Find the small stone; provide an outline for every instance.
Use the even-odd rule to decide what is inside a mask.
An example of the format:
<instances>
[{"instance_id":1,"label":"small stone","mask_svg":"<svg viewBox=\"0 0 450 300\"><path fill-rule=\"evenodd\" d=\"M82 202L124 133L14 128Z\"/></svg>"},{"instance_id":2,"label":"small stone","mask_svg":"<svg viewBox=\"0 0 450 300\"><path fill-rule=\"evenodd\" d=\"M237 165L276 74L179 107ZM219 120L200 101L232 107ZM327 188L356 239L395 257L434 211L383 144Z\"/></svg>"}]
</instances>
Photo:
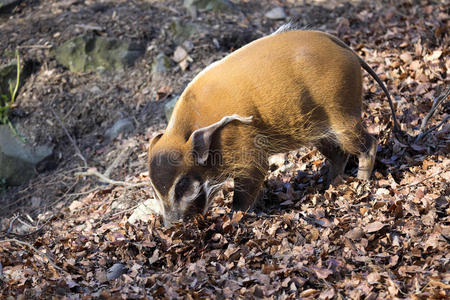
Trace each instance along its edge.
<instances>
[{"instance_id":1,"label":"small stone","mask_svg":"<svg viewBox=\"0 0 450 300\"><path fill-rule=\"evenodd\" d=\"M108 269L106 276L107 280L112 281L110 280L114 280L120 277L126 271L124 265L119 263L117 263L112 266L112 267Z\"/></svg>"},{"instance_id":2,"label":"small stone","mask_svg":"<svg viewBox=\"0 0 450 300\"><path fill-rule=\"evenodd\" d=\"M137 222L138 221L146 222L150 219L150 215L153 214L162 214L162 210L160 205L157 199L152 199L147 200L139 205L128 219L128 223L133 224Z\"/></svg>"},{"instance_id":3,"label":"small stone","mask_svg":"<svg viewBox=\"0 0 450 300\"><path fill-rule=\"evenodd\" d=\"M286 18L287 16L283 8L279 6L276 6L265 14L265 15L268 19L277 20L282 20Z\"/></svg>"},{"instance_id":4,"label":"small stone","mask_svg":"<svg viewBox=\"0 0 450 300\"><path fill-rule=\"evenodd\" d=\"M191 41L187 40L183 42L182 46L188 53L192 51L194 47L193 43Z\"/></svg>"},{"instance_id":5,"label":"small stone","mask_svg":"<svg viewBox=\"0 0 450 300\"><path fill-rule=\"evenodd\" d=\"M128 133L133 131L134 130L134 126L133 122L129 119L123 119L116 121L112 127L106 130L105 135L107 139L108 142L113 140L118 137L121 133Z\"/></svg>"},{"instance_id":6,"label":"small stone","mask_svg":"<svg viewBox=\"0 0 450 300\"><path fill-rule=\"evenodd\" d=\"M155 75L161 75L166 73L170 67L171 65L170 59L163 53L159 53L152 63L152 74Z\"/></svg>"},{"instance_id":7,"label":"small stone","mask_svg":"<svg viewBox=\"0 0 450 300\"><path fill-rule=\"evenodd\" d=\"M173 112L173 110L178 99L178 97L174 97L167 102L164 107L165 114L167 121L169 121L171 116Z\"/></svg>"},{"instance_id":8,"label":"small stone","mask_svg":"<svg viewBox=\"0 0 450 300\"><path fill-rule=\"evenodd\" d=\"M234 6L232 2L228 0L184 0L184 5L188 11L189 12L191 13L197 9L201 11L203 11L212 10L217 12L220 11L226 11L230 10L234 8Z\"/></svg>"},{"instance_id":9,"label":"small stone","mask_svg":"<svg viewBox=\"0 0 450 300\"><path fill-rule=\"evenodd\" d=\"M173 60L177 63L179 63L184 60L185 60L188 54L186 50L183 47L179 46L178 46L175 51L173 56Z\"/></svg>"},{"instance_id":10,"label":"small stone","mask_svg":"<svg viewBox=\"0 0 450 300\"><path fill-rule=\"evenodd\" d=\"M194 36L199 35L201 31L201 27L198 25L194 23L190 22L182 22L178 20L176 20L170 24L170 28L169 28L172 35L173 40L177 43L179 44L189 39Z\"/></svg>"}]
</instances>

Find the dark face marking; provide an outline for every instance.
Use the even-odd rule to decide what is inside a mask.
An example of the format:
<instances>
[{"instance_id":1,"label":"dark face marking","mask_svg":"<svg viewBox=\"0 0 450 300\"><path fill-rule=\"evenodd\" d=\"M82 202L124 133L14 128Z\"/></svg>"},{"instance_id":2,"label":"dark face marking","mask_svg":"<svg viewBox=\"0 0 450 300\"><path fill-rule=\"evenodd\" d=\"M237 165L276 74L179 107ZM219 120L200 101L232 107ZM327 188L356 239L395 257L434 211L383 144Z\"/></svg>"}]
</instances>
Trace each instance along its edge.
<instances>
[{"instance_id":1,"label":"dark face marking","mask_svg":"<svg viewBox=\"0 0 450 300\"><path fill-rule=\"evenodd\" d=\"M159 192L163 196L167 196L170 189L179 171L181 164L182 160L182 156L180 152L173 151L167 152L157 153L151 160L149 164L150 172L150 178L154 186Z\"/></svg>"},{"instance_id":2,"label":"dark face marking","mask_svg":"<svg viewBox=\"0 0 450 300\"><path fill-rule=\"evenodd\" d=\"M180 201L184 194L190 189L192 185L192 181L189 177L185 176L183 176L177 183L175 187L175 201Z\"/></svg>"}]
</instances>

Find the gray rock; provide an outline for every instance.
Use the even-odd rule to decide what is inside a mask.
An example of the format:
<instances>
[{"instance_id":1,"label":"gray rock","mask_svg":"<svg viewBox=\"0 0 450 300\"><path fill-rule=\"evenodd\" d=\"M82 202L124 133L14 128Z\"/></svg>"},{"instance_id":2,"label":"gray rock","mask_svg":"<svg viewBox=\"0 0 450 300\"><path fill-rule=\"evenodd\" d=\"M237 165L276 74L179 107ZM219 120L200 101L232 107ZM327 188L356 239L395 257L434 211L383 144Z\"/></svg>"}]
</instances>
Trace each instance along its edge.
<instances>
[{"instance_id":1,"label":"gray rock","mask_svg":"<svg viewBox=\"0 0 450 300\"><path fill-rule=\"evenodd\" d=\"M184 5L190 14L196 14L196 10L204 11L211 10L218 12L219 11L223 12L224 11L228 11L233 9L234 7L232 2L228 0L184 0Z\"/></svg>"},{"instance_id":2,"label":"gray rock","mask_svg":"<svg viewBox=\"0 0 450 300\"><path fill-rule=\"evenodd\" d=\"M188 53L192 51L194 47L193 43L191 41L187 40L183 42L182 46Z\"/></svg>"},{"instance_id":3,"label":"gray rock","mask_svg":"<svg viewBox=\"0 0 450 300\"><path fill-rule=\"evenodd\" d=\"M278 6L276 6L265 14L266 17L273 20L282 20L286 18L287 16L283 8Z\"/></svg>"},{"instance_id":4,"label":"gray rock","mask_svg":"<svg viewBox=\"0 0 450 300\"><path fill-rule=\"evenodd\" d=\"M128 219L128 223L133 224L134 224L139 221L146 222L150 220L152 214L162 214L162 209L160 203L157 199L151 198L152 199L148 199L142 203L134 210L132 214Z\"/></svg>"},{"instance_id":5,"label":"gray rock","mask_svg":"<svg viewBox=\"0 0 450 300\"><path fill-rule=\"evenodd\" d=\"M132 65L138 57L144 54L144 48L131 42L108 38L100 37L93 34L86 34L74 38L66 42L55 50L54 49L53 53L57 61L68 68L73 72L81 73L93 71L122 71L127 67Z\"/></svg>"},{"instance_id":6,"label":"gray rock","mask_svg":"<svg viewBox=\"0 0 450 300\"><path fill-rule=\"evenodd\" d=\"M176 20L170 24L170 31L172 35L173 40L178 44L180 44L189 39L193 36L196 35L200 34L202 30L199 26L193 23L189 22L181 22L178 20Z\"/></svg>"},{"instance_id":7,"label":"gray rock","mask_svg":"<svg viewBox=\"0 0 450 300\"><path fill-rule=\"evenodd\" d=\"M168 70L171 66L171 61L169 57L168 57L163 53L159 53L154 60L152 64L152 74L155 75L161 75L166 74Z\"/></svg>"},{"instance_id":8,"label":"gray rock","mask_svg":"<svg viewBox=\"0 0 450 300\"><path fill-rule=\"evenodd\" d=\"M8 185L19 185L26 182L36 175L35 166L40 162L51 155L53 151L53 147L43 146L32 147L32 146L22 142L20 138L13 133L8 125L0 125L0 178L5 179Z\"/></svg>"},{"instance_id":9,"label":"gray rock","mask_svg":"<svg viewBox=\"0 0 450 300\"><path fill-rule=\"evenodd\" d=\"M172 59L177 63L178 63L182 61L187 58L188 53L187 52L184 48L185 47L178 46L175 50Z\"/></svg>"},{"instance_id":10,"label":"gray rock","mask_svg":"<svg viewBox=\"0 0 450 300\"><path fill-rule=\"evenodd\" d=\"M164 109L165 114L167 121L169 121L171 116L173 112L173 110L175 106L178 99L178 97L173 97L165 104Z\"/></svg>"},{"instance_id":11,"label":"gray rock","mask_svg":"<svg viewBox=\"0 0 450 300\"><path fill-rule=\"evenodd\" d=\"M22 2L22 0L0 0L0 12L6 11L10 10Z\"/></svg>"},{"instance_id":12,"label":"gray rock","mask_svg":"<svg viewBox=\"0 0 450 300\"><path fill-rule=\"evenodd\" d=\"M123 274L126 272L125 266L123 264L117 263L112 266L112 267L108 269L106 277L108 281L114 280L118 278Z\"/></svg>"},{"instance_id":13,"label":"gray rock","mask_svg":"<svg viewBox=\"0 0 450 300\"><path fill-rule=\"evenodd\" d=\"M134 129L134 125L131 119L121 119L117 121L116 121L112 127L106 130L105 134L106 138L106 140L108 143L116 138L122 133L128 133L133 131Z\"/></svg>"}]
</instances>

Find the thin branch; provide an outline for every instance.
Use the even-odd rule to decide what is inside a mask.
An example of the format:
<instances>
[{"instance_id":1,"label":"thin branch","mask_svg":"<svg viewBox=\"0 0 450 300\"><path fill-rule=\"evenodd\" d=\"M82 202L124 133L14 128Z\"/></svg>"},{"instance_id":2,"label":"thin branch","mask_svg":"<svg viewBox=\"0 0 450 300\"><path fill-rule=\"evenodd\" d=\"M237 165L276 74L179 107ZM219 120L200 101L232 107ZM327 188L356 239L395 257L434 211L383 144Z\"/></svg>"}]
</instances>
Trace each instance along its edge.
<instances>
[{"instance_id":1,"label":"thin branch","mask_svg":"<svg viewBox=\"0 0 450 300\"><path fill-rule=\"evenodd\" d=\"M115 213L110 216L110 218L113 218L117 216L118 215L131 211L137 208L140 205L136 205L132 207L121 211Z\"/></svg>"},{"instance_id":2,"label":"thin branch","mask_svg":"<svg viewBox=\"0 0 450 300\"><path fill-rule=\"evenodd\" d=\"M85 168L88 168L87 160L85 159L77 145L75 140L71 136L68 131L64 125L62 121L53 109L52 107L51 109L53 114L69 139L75 149L76 153L77 156L84 162Z\"/></svg>"},{"instance_id":3,"label":"thin branch","mask_svg":"<svg viewBox=\"0 0 450 300\"><path fill-rule=\"evenodd\" d=\"M16 48L23 49L49 49L53 47L52 45L21 45L23 46L19 46Z\"/></svg>"},{"instance_id":4,"label":"thin branch","mask_svg":"<svg viewBox=\"0 0 450 300\"><path fill-rule=\"evenodd\" d=\"M134 147L137 145L136 144L134 141L129 141L124 147L121 152L115 159L112 163L103 174L104 176L109 177L112 171L120 164L125 160L128 155L129 151Z\"/></svg>"},{"instance_id":5,"label":"thin branch","mask_svg":"<svg viewBox=\"0 0 450 300\"><path fill-rule=\"evenodd\" d=\"M450 171L450 166L447 166L446 168L438 172L434 173L431 175L422 179L417 182L412 183L407 185L401 186L398 188L397 189L397 190L401 190L405 188L421 184L422 183L425 181L426 181L448 171L449 169Z\"/></svg>"},{"instance_id":6,"label":"thin branch","mask_svg":"<svg viewBox=\"0 0 450 300\"><path fill-rule=\"evenodd\" d=\"M426 136L430 133L438 128L450 120L450 116L448 116L441 121L441 122L422 133L422 132L416 137L415 142L417 142L424 138Z\"/></svg>"},{"instance_id":7,"label":"thin branch","mask_svg":"<svg viewBox=\"0 0 450 300\"><path fill-rule=\"evenodd\" d=\"M39 227L37 229L36 226L34 226L36 229L30 232L24 234L14 233L9 230L5 232L5 231L0 232L1 235L4 236L11 236L20 237L22 238L30 236L36 233L41 231L47 224L51 222L51 221L54 216L52 215L46 219L48 220ZM25 224L31 227L34 227L27 224ZM21 221L20 218L19 221Z\"/></svg>"},{"instance_id":8,"label":"thin branch","mask_svg":"<svg viewBox=\"0 0 450 300\"><path fill-rule=\"evenodd\" d=\"M444 93L434 98L432 106L430 110L421 123L420 130L419 128L419 133L415 139L415 142L417 142L434 130L436 129L448 120L448 118L447 118L437 126L434 126L430 129L426 131L425 132L425 128L427 124L436 111L439 106L447 100L449 95L450 95L450 88L448 88Z\"/></svg>"},{"instance_id":9,"label":"thin branch","mask_svg":"<svg viewBox=\"0 0 450 300\"><path fill-rule=\"evenodd\" d=\"M10 222L9 227L6 233L8 234L12 231L14 223L19 217L19 215L16 215Z\"/></svg>"},{"instance_id":10,"label":"thin branch","mask_svg":"<svg viewBox=\"0 0 450 300\"><path fill-rule=\"evenodd\" d=\"M98 31L101 32L105 30L102 27L98 26L89 25L83 24L76 24L75 27L80 28L86 30Z\"/></svg>"},{"instance_id":11,"label":"thin branch","mask_svg":"<svg viewBox=\"0 0 450 300\"><path fill-rule=\"evenodd\" d=\"M6 243L11 242L16 243L21 245L26 246L30 248L36 252L39 256L47 258L48 262L56 269L64 273L68 273L67 272L58 266L52 261L48 255L42 252L29 243L15 239L7 239L5 240L0 240L0 243Z\"/></svg>"},{"instance_id":12,"label":"thin branch","mask_svg":"<svg viewBox=\"0 0 450 300\"><path fill-rule=\"evenodd\" d=\"M420 132L423 132L425 129L425 127L429 120L433 115L436 111L439 106L443 103L445 99L449 96L450 92L450 87L445 93L438 96L433 100L433 102L432 106L430 110L421 123Z\"/></svg>"},{"instance_id":13,"label":"thin branch","mask_svg":"<svg viewBox=\"0 0 450 300\"><path fill-rule=\"evenodd\" d=\"M94 168L90 168L85 172L81 172L75 173L75 176L83 177L86 176L95 176L99 178L101 182L108 183L113 185L117 185L131 187L136 187L147 186L151 184L148 182L135 183L131 183L123 181L119 181L113 180L100 173Z\"/></svg>"}]
</instances>

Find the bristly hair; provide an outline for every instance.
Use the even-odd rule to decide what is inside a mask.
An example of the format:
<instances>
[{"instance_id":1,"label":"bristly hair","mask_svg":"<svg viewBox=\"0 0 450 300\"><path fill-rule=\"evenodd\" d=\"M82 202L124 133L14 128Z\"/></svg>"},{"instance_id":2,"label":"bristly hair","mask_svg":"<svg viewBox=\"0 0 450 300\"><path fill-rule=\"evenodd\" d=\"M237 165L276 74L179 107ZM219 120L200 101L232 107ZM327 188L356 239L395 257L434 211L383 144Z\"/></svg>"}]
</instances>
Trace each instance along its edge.
<instances>
[{"instance_id":1,"label":"bristly hair","mask_svg":"<svg viewBox=\"0 0 450 300\"><path fill-rule=\"evenodd\" d=\"M301 16L298 15L291 18L288 22L289 23L284 24L277 29L273 34L277 34L291 31L298 30L311 30L313 29L311 25L301 25Z\"/></svg>"}]
</instances>

